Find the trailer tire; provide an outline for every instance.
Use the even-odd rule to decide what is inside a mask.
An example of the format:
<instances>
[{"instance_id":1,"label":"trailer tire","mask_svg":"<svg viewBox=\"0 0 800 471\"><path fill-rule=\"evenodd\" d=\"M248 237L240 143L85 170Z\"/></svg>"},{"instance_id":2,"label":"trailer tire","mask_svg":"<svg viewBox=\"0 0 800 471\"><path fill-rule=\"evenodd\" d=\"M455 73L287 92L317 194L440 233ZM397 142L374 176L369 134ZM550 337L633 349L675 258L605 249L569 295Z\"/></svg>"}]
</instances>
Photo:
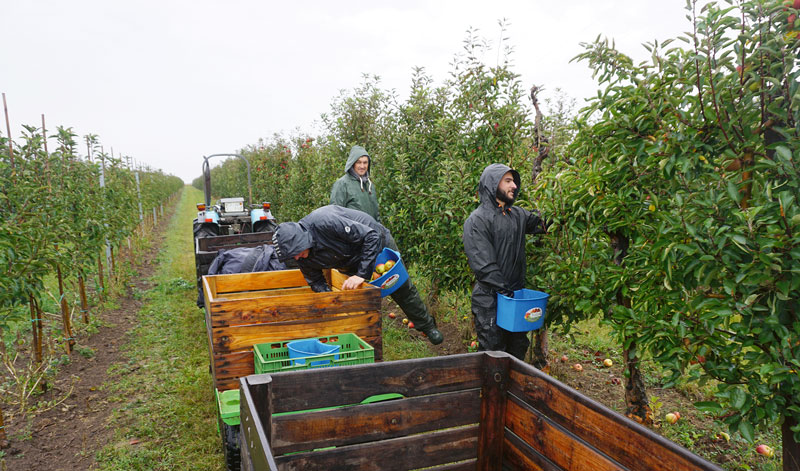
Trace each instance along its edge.
<instances>
[{"instance_id":1,"label":"trailer tire","mask_svg":"<svg viewBox=\"0 0 800 471\"><path fill-rule=\"evenodd\" d=\"M195 222L193 225L193 232L195 238L200 238L218 236L219 234L219 229L215 224L201 223Z\"/></svg>"},{"instance_id":2,"label":"trailer tire","mask_svg":"<svg viewBox=\"0 0 800 471\"><path fill-rule=\"evenodd\" d=\"M222 423L223 446L224 450L226 467L228 471L239 471L241 466L240 433L240 425L231 426L223 422Z\"/></svg>"}]
</instances>

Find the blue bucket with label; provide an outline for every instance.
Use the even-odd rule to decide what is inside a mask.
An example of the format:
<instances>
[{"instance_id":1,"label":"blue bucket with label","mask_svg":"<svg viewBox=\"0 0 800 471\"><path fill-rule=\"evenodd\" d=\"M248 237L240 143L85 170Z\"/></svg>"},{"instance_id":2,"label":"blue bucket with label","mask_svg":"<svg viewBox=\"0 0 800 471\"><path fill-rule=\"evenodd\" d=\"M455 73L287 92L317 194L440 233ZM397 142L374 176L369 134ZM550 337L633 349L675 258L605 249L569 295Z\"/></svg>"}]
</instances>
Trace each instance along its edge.
<instances>
[{"instance_id":1,"label":"blue bucket with label","mask_svg":"<svg viewBox=\"0 0 800 471\"><path fill-rule=\"evenodd\" d=\"M339 355L340 345L324 343L316 339L305 339L292 341L287 343L289 357L292 361L292 365L305 365L305 358L323 355L329 355L334 354L333 358L329 357L318 361L311 361L308 366L320 366L328 364L333 364L333 360L339 360Z\"/></svg>"},{"instance_id":2,"label":"blue bucket with label","mask_svg":"<svg viewBox=\"0 0 800 471\"><path fill-rule=\"evenodd\" d=\"M514 290L514 297L510 298L499 293L497 295L497 325L505 330L513 332L525 332L541 328L544 322L547 301L550 296L546 293L539 291L527 289Z\"/></svg>"},{"instance_id":3,"label":"blue bucket with label","mask_svg":"<svg viewBox=\"0 0 800 471\"><path fill-rule=\"evenodd\" d=\"M393 250L388 248L384 248L377 258L375 268L377 268L381 265L385 266L387 262L391 262L391 267L383 273L376 279L371 280L369 283L381 289L381 298L391 294L401 286L408 280L408 274L403 264L399 252Z\"/></svg>"}]
</instances>

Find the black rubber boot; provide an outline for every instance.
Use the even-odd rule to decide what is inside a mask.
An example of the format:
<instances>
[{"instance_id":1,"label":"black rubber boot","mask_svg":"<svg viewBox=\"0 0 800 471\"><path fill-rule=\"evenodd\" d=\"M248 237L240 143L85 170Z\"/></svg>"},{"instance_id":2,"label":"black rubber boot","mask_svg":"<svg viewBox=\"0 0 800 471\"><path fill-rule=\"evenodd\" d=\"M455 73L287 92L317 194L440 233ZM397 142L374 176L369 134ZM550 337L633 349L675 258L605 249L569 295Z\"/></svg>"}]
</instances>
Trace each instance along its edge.
<instances>
[{"instance_id":1,"label":"black rubber boot","mask_svg":"<svg viewBox=\"0 0 800 471\"><path fill-rule=\"evenodd\" d=\"M435 345L442 343L444 338L442 333L438 329L436 326L433 326L423 332L427 337L432 344Z\"/></svg>"}]
</instances>

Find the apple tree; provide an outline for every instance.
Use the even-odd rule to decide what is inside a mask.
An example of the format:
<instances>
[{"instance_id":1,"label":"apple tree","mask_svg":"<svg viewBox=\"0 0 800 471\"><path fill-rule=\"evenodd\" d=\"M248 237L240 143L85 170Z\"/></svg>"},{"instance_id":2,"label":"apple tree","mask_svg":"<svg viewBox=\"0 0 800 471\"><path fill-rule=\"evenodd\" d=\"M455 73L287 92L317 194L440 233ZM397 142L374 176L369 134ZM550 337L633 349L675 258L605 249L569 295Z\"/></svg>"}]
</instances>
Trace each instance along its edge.
<instances>
[{"instance_id":1,"label":"apple tree","mask_svg":"<svg viewBox=\"0 0 800 471\"><path fill-rule=\"evenodd\" d=\"M750 1L735 5L708 3L701 8L692 1L687 4L692 31L674 41L648 45L652 59L639 65L603 40L588 45L579 58L588 62L602 88L588 106L572 149L577 162L552 174L539 190L563 216L563 243L550 260L551 281L566 302L576 306L577 318L600 312L623 341L630 360L648 352L671 372L671 383L684 377L710 382L717 388L712 400L697 404L750 441L757 427L782 426L785 469L796 469L800 460L800 322L797 299L800 294L800 231L799 117L797 5L774 1Z\"/></svg>"}]
</instances>

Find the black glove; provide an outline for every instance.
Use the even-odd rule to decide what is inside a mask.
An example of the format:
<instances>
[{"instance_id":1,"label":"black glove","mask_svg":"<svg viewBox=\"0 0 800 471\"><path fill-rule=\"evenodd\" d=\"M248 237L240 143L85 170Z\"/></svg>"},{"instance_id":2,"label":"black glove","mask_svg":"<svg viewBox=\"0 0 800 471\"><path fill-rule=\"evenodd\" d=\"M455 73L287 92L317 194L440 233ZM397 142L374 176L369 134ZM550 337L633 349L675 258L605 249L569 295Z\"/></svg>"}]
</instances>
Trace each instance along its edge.
<instances>
[{"instance_id":1,"label":"black glove","mask_svg":"<svg viewBox=\"0 0 800 471\"><path fill-rule=\"evenodd\" d=\"M514 298L514 292L510 290L503 288L502 289L498 289L497 292L498 293L505 296L510 298Z\"/></svg>"}]
</instances>

